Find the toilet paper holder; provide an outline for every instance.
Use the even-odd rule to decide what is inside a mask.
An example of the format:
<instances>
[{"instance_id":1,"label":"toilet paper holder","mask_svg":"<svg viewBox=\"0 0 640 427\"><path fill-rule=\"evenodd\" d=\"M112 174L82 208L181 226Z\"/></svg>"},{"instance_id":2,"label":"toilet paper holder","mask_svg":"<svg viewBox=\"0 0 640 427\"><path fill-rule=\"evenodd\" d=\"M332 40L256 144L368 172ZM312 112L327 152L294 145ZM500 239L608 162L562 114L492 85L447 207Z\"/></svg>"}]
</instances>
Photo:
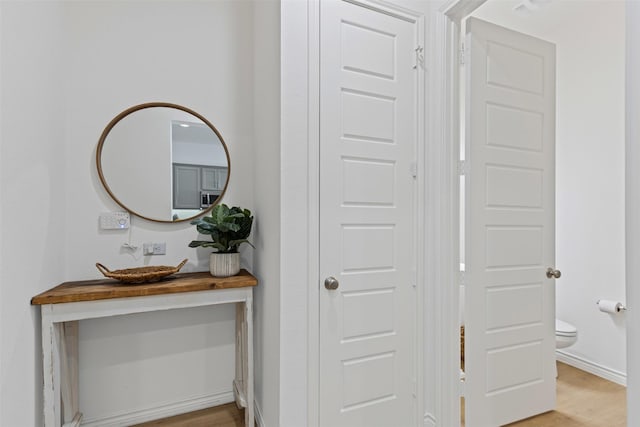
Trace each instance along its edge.
<instances>
[{"instance_id":1,"label":"toilet paper holder","mask_svg":"<svg viewBox=\"0 0 640 427\"><path fill-rule=\"evenodd\" d=\"M599 300L595 303L599 308L600 311L608 313L618 313L623 312L627 310L626 306L620 302L616 302L607 300Z\"/></svg>"}]
</instances>

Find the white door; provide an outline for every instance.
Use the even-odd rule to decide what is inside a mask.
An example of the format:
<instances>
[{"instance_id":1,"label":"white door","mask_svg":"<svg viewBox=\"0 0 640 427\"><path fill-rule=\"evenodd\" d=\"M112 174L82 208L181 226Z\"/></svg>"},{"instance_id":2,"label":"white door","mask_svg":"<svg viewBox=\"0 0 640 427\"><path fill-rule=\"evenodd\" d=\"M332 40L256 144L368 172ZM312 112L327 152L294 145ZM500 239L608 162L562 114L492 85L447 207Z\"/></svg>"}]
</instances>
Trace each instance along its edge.
<instances>
[{"instance_id":1,"label":"white door","mask_svg":"<svg viewBox=\"0 0 640 427\"><path fill-rule=\"evenodd\" d=\"M319 424L324 427L392 426L399 427L415 425L414 402L415 261L414 254L414 178L412 168L416 148L415 23L346 1L321 1L320 138L320 366ZM337 289L325 289L325 278L335 277Z\"/></svg>"},{"instance_id":2,"label":"white door","mask_svg":"<svg viewBox=\"0 0 640 427\"><path fill-rule=\"evenodd\" d=\"M466 425L484 427L497 426L551 410L555 407L555 282L545 274L548 268L555 268L555 234L554 227L555 205L555 45L472 18L467 21L467 59L466 140L467 172L465 182L466 192L465 315Z\"/></svg>"}]
</instances>

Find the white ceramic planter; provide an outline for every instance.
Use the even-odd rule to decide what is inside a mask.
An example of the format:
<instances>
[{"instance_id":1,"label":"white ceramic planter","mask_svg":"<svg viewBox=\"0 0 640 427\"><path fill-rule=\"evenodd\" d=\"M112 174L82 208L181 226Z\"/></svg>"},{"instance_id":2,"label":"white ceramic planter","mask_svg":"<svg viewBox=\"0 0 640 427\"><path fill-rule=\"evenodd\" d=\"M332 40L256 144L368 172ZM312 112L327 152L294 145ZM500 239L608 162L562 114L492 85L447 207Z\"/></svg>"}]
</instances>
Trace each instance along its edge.
<instances>
[{"instance_id":1,"label":"white ceramic planter","mask_svg":"<svg viewBox=\"0 0 640 427\"><path fill-rule=\"evenodd\" d=\"M240 271L240 253L212 253L210 256L210 272L213 277L227 277L235 275Z\"/></svg>"}]
</instances>

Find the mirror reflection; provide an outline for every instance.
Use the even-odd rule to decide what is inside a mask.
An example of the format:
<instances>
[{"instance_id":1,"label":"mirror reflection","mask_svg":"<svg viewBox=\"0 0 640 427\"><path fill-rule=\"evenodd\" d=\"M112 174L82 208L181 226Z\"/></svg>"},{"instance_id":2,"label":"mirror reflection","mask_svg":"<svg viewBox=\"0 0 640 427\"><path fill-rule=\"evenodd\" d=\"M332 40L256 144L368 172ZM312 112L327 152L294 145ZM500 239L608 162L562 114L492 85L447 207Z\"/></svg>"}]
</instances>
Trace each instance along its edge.
<instances>
[{"instance_id":1,"label":"mirror reflection","mask_svg":"<svg viewBox=\"0 0 640 427\"><path fill-rule=\"evenodd\" d=\"M162 222L172 222L189 220L209 210L220 200L226 189L229 175L229 159L228 150L221 136L214 126L198 113L178 105L162 103L141 104L126 110L111 121L100 138L97 155L98 172L105 188L117 203L132 213L150 220Z\"/></svg>"}]
</instances>

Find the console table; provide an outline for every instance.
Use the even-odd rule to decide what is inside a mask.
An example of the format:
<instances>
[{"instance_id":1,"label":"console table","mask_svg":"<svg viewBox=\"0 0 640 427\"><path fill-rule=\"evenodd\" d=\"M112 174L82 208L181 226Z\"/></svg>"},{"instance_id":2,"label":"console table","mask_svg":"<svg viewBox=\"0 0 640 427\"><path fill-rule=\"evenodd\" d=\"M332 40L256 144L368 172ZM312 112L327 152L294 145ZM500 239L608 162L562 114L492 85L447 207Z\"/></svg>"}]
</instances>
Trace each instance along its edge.
<instances>
[{"instance_id":1,"label":"console table","mask_svg":"<svg viewBox=\"0 0 640 427\"><path fill-rule=\"evenodd\" d=\"M132 285L124 284L112 279L66 282L32 298L31 305L41 305L44 388L44 427L80 426L82 415L79 407L78 372L78 321L80 320L173 309L236 303L236 372L233 386L236 403L245 409L245 424L249 427L254 427L253 352L253 317L252 313L253 287L257 285L257 279L244 269L238 275L225 278L212 277L208 272L177 274L159 282Z\"/></svg>"}]
</instances>

